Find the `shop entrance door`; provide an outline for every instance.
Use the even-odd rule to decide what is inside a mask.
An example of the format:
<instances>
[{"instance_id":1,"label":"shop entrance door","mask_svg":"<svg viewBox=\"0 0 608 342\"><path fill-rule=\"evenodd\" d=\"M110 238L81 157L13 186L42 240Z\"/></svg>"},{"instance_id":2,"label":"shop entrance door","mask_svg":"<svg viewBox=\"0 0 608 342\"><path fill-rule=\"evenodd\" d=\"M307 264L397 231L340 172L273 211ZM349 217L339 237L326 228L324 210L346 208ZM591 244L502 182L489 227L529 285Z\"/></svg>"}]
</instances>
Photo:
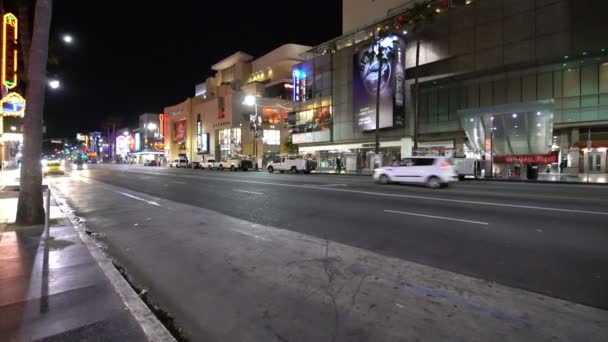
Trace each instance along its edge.
<instances>
[{"instance_id":1,"label":"shop entrance door","mask_svg":"<svg viewBox=\"0 0 608 342\"><path fill-rule=\"evenodd\" d=\"M601 165L602 153L598 152L588 152L587 155L588 172L593 173L600 173L601 171Z\"/></svg>"}]
</instances>

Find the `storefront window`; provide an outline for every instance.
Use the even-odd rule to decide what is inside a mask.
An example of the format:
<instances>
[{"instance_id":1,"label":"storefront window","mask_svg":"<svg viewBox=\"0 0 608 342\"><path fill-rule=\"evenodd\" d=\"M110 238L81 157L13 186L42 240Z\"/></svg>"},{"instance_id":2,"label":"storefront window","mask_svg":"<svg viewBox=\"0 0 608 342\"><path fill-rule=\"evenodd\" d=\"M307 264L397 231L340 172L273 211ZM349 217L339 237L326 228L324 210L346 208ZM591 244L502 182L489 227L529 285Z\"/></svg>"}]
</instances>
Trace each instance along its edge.
<instances>
[{"instance_id":1,"label":"storefront window","mask_svg":"<svg viewBox=\"0 0 608 342\"><path fill-rule=\"evenodd\" d=\"M273 129L268 130L264 129L266 130L263 130L263 143L269 145L280 145L280 130L271 130Z\"/></svg>"},{"instance_id":2,"label":"storefront window","mask_svg":"<svg viewBox=\"0 0 608 342\"><path fill-rule=\"evenodd\" d=\"M219 144L220 155L220 159L226 158L231 155L240 154L242 150L241 135L241 128L225 128L217 131Z\"/></svg>"}]
</instances>

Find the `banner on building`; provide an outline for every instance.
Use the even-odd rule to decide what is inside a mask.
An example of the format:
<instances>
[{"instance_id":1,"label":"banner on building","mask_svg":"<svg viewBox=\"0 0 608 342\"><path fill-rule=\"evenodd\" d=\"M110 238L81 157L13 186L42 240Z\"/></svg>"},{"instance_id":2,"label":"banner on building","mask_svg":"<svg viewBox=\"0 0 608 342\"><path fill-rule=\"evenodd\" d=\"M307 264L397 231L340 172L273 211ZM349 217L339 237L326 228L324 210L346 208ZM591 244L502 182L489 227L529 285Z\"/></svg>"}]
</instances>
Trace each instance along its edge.
<instances>
[{"instance_id":1,"label":"banner on building","mask_svg":"<svg viewBox=\"0 0 608 342\"><path fill-rule=\"evenodd\" d=\"M186 124L186 120L183 120L175 122L174 127L174 142L179 144L184 143L185 143L186 139L186 128L187 128Z\"/></svg>"},{"instance_id":2,"label":"banner on building","mask_svg":"<svg viewBox=\"0 0 608 342\"><path fill-rule=\"evenodd\" d=\"M374 44L358 51L353 57L353 95L354 125L356 131L367 131L376 129L376 97L378 84L380 84L380 118L379 128L404 127L405 117L405 41L396 34L383 39L379 44L384 48L392 51L394 58L387 63L383 63L379 77L379 70L380 64L377 58L371 60L366 52L377 49Z\"/></svg>"}]
</instances>

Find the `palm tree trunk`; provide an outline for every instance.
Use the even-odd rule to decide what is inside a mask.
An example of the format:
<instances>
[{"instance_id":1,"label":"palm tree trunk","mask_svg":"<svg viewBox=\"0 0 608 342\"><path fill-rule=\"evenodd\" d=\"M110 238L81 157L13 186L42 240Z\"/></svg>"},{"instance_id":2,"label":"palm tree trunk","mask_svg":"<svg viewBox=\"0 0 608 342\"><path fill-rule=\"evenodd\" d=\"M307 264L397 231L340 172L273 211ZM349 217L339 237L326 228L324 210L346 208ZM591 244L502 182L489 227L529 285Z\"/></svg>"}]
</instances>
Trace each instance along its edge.
<instances>
[{"instance_id":1,"label":"palm tree trunk","mask_svg":"<svg viewBox=\"0 0 608 342\"><path fill-rule=\"evenodd\" d=\"M46 68L48 56L48 46L52 13L52 0L36 0L34 24L31 45L29 52L27 96L27 112L24 118L23 150L22 159L19 197L16 222L22 225L44 224L44 213L42 197L42 178L41 165L42 135L42 123L44 108L46 76Z\"/></svg>"},{"instance_id":2,"label":"palm tree trunk","mask_svg":"<svg viewBox=\"0 0 608 342\"><path fill-rule=\"evenodd\" d=\"M418 38L416 45L416 58L415 71L415 75L414 92L415 90L414 99L414 121L413 144L413 155L416 155L418 150L418 139L419 117L419 73L418 66L419 68L420 46L420 41Z\"/></svg>"},{"instance_id":3,"label":"palm tree trunk","mask_svg":"<svg viewBox=\"0 0 608 342\"><path fill-rule=\"evenodd\" d=\"M383 63L383 59L379 56L378 61L379 65L378 74L376 94L376 110L375 133L375 154L377 155L379 154L380 142L379 130L380 122L380 97L381 79ZM381 54L381 48L379 48Z\"/></svg>"}]
</instances>

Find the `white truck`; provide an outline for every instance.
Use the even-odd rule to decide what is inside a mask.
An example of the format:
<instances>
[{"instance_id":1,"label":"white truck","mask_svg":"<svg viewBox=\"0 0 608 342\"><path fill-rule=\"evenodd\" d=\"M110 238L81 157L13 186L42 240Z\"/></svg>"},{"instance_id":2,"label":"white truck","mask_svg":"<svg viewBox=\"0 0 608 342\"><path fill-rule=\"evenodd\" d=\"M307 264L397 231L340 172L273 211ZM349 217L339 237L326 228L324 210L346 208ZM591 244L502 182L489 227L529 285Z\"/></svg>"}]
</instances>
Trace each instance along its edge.
<instances>
[{"instance_id":1,"label":"white truck","mask_svg":"<svg viewBox=\"0 0 608 342\"><path fill-rule=\"evenodd\" d=\"M453 158L455 170L458 176L459 180L464 180L468 178L474 178L478 176L481 168L480 163L478 160L471 158Z\"/></svg>"},{"instance_id":2,"label":"white truck","mask_svg":"<svg viewBox=\"0 0 608 342\"><path fill-rule=\"evenodd\" d=\"M231 156L220 161L213 159L209 159L205 162L201 162L200 167L203 169L216 169L221 170L228 169L232 171L242 170L246 171L253 168L252 161L247 158L243 156Z\"/></svg>"},{"instance_id":3,"label":"white truck","mask_svg":"<svg viewBox=\"0 0 608 342\"><path fill-rule=\"evenodd\" d=\"M309 173L316 169L316 162L299 157L285 156L278 156L268 163L266 167L269 173L273 173L274 171L278 171L282 173L286 171L296 174L301 172L304 173Z\"/></svg>"}]
</instances>

